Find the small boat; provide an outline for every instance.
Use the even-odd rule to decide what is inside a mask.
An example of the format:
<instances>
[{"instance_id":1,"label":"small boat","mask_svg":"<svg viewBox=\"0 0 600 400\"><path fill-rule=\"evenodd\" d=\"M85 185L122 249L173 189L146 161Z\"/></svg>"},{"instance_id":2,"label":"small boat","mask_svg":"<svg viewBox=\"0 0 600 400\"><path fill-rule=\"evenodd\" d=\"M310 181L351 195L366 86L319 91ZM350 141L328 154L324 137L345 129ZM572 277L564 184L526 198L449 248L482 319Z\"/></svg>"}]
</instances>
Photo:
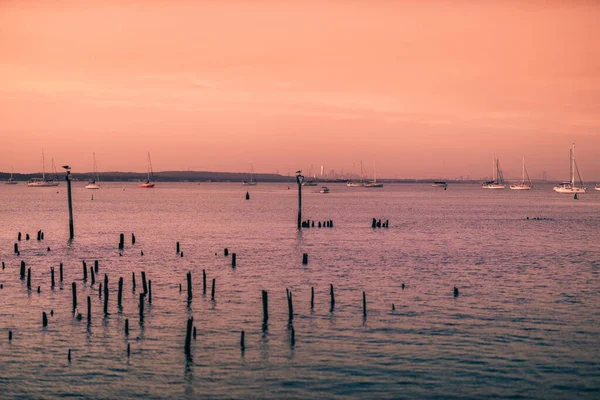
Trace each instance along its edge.
<instances>
[{"instance_id":1,"label":"small boat","mask_svg":"<svg viewBox=\"0 0 600 400\"><path fill-rule=\"evenodd\" d=\"M434 181L432 184L433 187L438 187L446 189L447 187L448 186L446 181Z\"/></svg>"},{"instance_id":2,"label":"small boat","mask_svg":"<svg viewBox=\"0 0 600 400\"><path fill-rule=\"evenodd\" d=\"M18 184L18 180L17 182L13 177L13 168L11 164L11 174L9 178L5 182L5 184Z\"/></svg>"},{"instance_id":3,"label":"small boat","mask_svg":"<svg viewBox=\"0 0 600 400\"><path fill-rule=\"evenodd\" d=\"M378 188L383 187L383 183L378 183L376 179L376 170L375 157L374 159L374 180L366 183L365 182L364 187L374 188L374 187Z\"/></svg>"},{"instance_id":4,"label":"small boat","mask_svg":"<svg viewBox=\"0 0 600 400\"><path fill-rule=\"evenodd\" d=\"M559 185L553 188L554 191L558 193L586 193L586 188L583 182L575 160L575 146L574 142L570 151L570 182L563 182ZM579 181L580 186L577 186L575 182L575 172L577 173Z\"/></svg>"},{"instance_id":5,"label":"small boat","mask_svg":"<svg viewBox=\"0 0 600 400\"><path fill-rule=\"evenodd\" d=\"M320 193L325 194L329 193L330 191L328 187L324 186L323 186L320 191Z\"/></svg>"},{"instance_id":6,"label":"small boat","mask_svg":"<svg viewBox=\"0 0 600 400\"><path fill-rule=\"evenodd\" d=\"M487 189L504 189L505 185L502 171L499 165L499 160L494 157L493 166L493 179L490 181L486 181L482 183L482 188Z\"/></svg>"},{"instance_id":7,"label":"small boat","mask_svg":"<svg viewBox=\"0 0 600 400\"><path fill-rule=\"evenodd\" d=\"M50 180L46 179L45 168L45 159L44 152L42 149L42 178L33 178L28 181L28 187L54 187L59 186L59 182L57 176L54 164L54 162L52 163L53 167L53 174Z\"/></svg>"},{"instance_id":8,"label":"small boat","mask_svg":"<svg viewBox=\"0 0 600 400\"><path fill-rule=\"evenodd\" d=\"M596 184L594 188L594 190L599 191L600 191L600 184Z\"/></svg>"},{"instance_id":9,"label":"small boat","mask_svg":"<svg viewBox=\"0 0 600 400\"><path fill-rule=\"evenodd\" d=\"M257 185L257 181L256 183L254 176L254 172L252 162L251 163L250 168L251 166L250 175L250 180L248 181L242 181L242 185L245 186L253 186Z\"/></svg>"},{"instance_id":10,"label":"small boat","mask_svg":"<svg viewBox=\"0 0 600 400\"><path fill-rule=\"evenodd\" d=\"M522 178L521 182L510 185L510 189L513 190L530 190L534 187L530 179L524 163L524 158L523 156L522 171ZM525 180L525 177L527 177L527 180Z\"/></svg>"},{"instance_id":11,"label":"small boat","mask_svg":"<svg viewBox=\"0 0 600 400\"><path fill-rule=\"evenodd\" d=\"M146 181L144 183L140 184L140 188L152 188L155 186L154 179L150 155L149 151L148 154L148 177Z\"/></svg>"},{"instance_id":12,"label":"small boat","mask_svg":"<svg viewBox=\"0 0 600 400\"><path fill-rule=\"evenodd\" d=\"M99 183L99 179L97 170L97 166L96 162L95 153L93 153L94 164L93 165L93 177L88 183L85 187L87 189L100 189Z\"/></svg>"}]
</instances>

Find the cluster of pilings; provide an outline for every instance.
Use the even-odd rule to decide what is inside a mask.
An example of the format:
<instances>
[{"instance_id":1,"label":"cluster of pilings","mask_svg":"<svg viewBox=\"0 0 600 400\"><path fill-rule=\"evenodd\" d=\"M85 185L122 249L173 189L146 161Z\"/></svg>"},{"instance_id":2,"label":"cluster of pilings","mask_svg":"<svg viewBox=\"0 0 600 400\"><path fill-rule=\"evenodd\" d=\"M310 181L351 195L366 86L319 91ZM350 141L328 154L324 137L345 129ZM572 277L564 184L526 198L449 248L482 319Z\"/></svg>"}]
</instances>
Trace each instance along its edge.
<instances>
[{"instance_id":1,"label":"cluster of pilings","mask_svg":"<svg viewBox=\"0 0 600 400\"><path fill-rule=\"evenodd\" d=\"M373 218L371 227L374 228L389 228L389 220L387 220L384 222L383 223L381 219L377 220L376 218Z\"/></svg>"},{"instance_id":2,"label":"cluster of pilings","mask_svg":"<svg viewBox=\"0 0 600 400\"><path fill-rule=\"evenodd\" d=\"M333 222L332 220L320 221L316 221L308 219L309 220L303 221L302 222L301 227L304 228L316 228L314 227L321 228L321 227L332 228L333 226Z\"/></svg>"},{"instance_id":3,"label":"cluster of pilings","mask_svg":"<svg viewBox=\"0 0 600 400\"><path fill-rule=\"evenodd\" d=\"M140 271L142 291L139 295L138 307L139 325L144 324L145 314L145 304L152 305L152 280L147 279L146 272ZM294 294L291 290L286 288L286 294L288 325L290 336L290 346L296 346L296 334L293 322L295 316L294 305ZM104 274L103 281L98 283L98 297L103 299L103 307L102 314L106 319L110 314L110 301L109 278L108 274ZM191 315L187 321L184 341L184 351L186 355L191 356L192 350L192 338L196 339L197 329L194 325L194 319ZM91 280L90 288L96 284L95 280L99 272L99 261L95 259L93 267L88 267L87 262L82 259L82 283L88 283L88 276ZM269 294L266 290L262 290L262 331L268 330L269 312ZM83 320L83 316L78 307L77 284L74 280L71 284L72 311L74 320ZM21 280L26 280L26 287L28 291L32 291L32 269L27 267L25 261L21 259L19 275ZM124 278L119 276L116 305L116 312L123 313L123 300ZM193 301L193 291L192 271L186 273L187 293L187 303L189 307ZM335 312L336 302L334 284L329 284L329 312ZM88 325L93 321L91 296L87 295L86 302L87 309L86 318ZM367 319L367 297L366 292L362 291L362 318ZM50 266L50 289L54 290L56 286L55 267ZM202 294L207 295L207 277L206 270L202 269ZM311 311L315 309L315 288L311 285L309 306ZM216 278L212 278L210 298L214 302L216 298ZM242 352L246 350L245 335L245 330L240 330L240 348ZM124 321L123 331L125 339L129 337L130 322L127 317ZM50 322L47 311L42 311L42 329L46 328ZM58 279L62 290L63 276L63 264L60 262ZM136 274L132 272L131 284L134 294L136 290ZM308 264L308 253L303 253L303 264ZM459 297L458 287L453 288L453 297ZM131 353L131 344L127 341L127 358ZM232 253L232 266L235 267L236 254ZM8 340L13 341L13 331L9 330ZM225 247L223 256L229 256L229 250ZM71 361L71 348L68 352L68 360ZM391 303L391 310L395 311L395 305ZM7 266L2 261L2 271ZM182 284L179 284L179 292L182 292ZM132 235L132 243L135 243L135 236ZM53 308L49 314L54 317ZM179 241L176 249L180 251ZM40 294L40 285L36 291ZM406 286L402 284L402 291Z\"/></svg>"}]
</instances>

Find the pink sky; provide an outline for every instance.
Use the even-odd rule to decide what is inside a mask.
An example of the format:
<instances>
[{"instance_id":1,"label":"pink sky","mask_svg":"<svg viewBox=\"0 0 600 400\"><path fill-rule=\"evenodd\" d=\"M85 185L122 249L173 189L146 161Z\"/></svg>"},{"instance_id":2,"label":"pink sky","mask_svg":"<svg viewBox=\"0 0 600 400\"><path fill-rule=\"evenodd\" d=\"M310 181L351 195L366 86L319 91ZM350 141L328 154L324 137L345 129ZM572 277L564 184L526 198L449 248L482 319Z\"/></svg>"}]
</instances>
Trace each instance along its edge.
<instances>
[{"instance_id":1,"label":"pink sky","mask_svg":"<svg viewBox=\"0 0 600 400\"><path fill-rule=\"evenodd\" d=\"M68 163L78 172L92 169L92 152L96 153L100 170L145 171L147 150L151 152L155 170L197 170L248 171L251 159L257 172L288 172L311 167L357 172L361 159L370 171L376 155L379 177L482 177L490 175L493 155L499 158L507 176L519 176L521 156L525 156L531 175L539 178L544 170L554 179L568 179L568 152L572 141L576 140L578 163L586 181L600 179L600 2L554 1L280 1L53 1L0 1L0 170L40 171L41 148L59 164Z\"/></svg>"}]
</instances>

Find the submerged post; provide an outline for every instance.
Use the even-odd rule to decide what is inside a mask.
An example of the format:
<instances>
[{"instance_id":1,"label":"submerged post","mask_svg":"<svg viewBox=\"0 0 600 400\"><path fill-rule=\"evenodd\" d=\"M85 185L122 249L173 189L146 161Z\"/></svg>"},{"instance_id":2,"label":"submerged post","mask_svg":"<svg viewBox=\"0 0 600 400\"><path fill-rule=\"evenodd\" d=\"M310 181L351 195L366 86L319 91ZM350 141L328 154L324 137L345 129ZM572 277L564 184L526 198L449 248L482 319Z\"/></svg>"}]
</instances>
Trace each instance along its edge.
<instances>
[{"instance_id":1,"label":"submerged post","mask_svg":"<svg viewBox=\"0 0 600 400\"><path fill-rule=\"evenodd\" d=\"M304 176L301 175L301 170L300 170L296 172L296 178L298 186L298 212L297 229L301 231L302 225L302 195L301 191L302 185L304 181Z\"/></svg>"},{"instance_id":2,"label":"submerged post","mask_svg":"<svg viewBox=\"0 0 600 400\"><path fill-rule=\"evenodd\" d=\"M190 317L187 322L186 334L185 347L185 352L188 356L189 355L191 351L191 341L192 331L193 321L193 317Z\"/></svg>"},{"instance_id":3,"label":"submerged post","mask_svg":"<svg viewBox=\"0 0 600 400\"><path fill-rule=\"evenodd\" d=\"M207 293L206 292L206 272L203 268L202 274L203 272L203 294Z\"/></svg>"},{"instance_id":4,"label":"submerged post","mask_svg":"<svg viewBox=\"0 0 600 400\"><path fill-rule=\"evenodd\" d=\"M107 274L105 274L104 279L104 314L107 315L108 315L108 301L109 295L108 282L108 278Z\"/></svg>"},{"instance_id":5,"label":"submerged post","mask_svg":"<svg viewBox=\"0 0 600 400\"><path fill-rule=\"evenodd\" d=\"M68 196L69 221L70 240L74 238L74 231L73 214L72 199L71 188L70 169L72 169L68 166L63 166L63 167L66 171L67 192Z\"/></svg>"},{"instance_id":6,"label":"submerged post","mask_svg":"<svg viewBox=\"0 0 600 400\"><path fill-rule=\"evenodd\" d=\"M263 290L262 293L263 316L263 322L265 322L265 324L268 320L268 295L267 291Z\"/></svg>"},{"instance_id":7,"label":"submerged post","mask_svg":"<svg viewBox=\"0 0 600 400\"><path fill-rule=\"evenodd\" d=\"M191 272L188 272L187 275L187 290L188 294L187 296L188 302L191 302L192 300L192 276Z\"/></svg>"},{"instance_id":8,"label":"submerged post","mask_svg":"<svg viewBox=\"0 0 600 400\"><path fill-rule=\"evenodd\" d=\"M122 299L123 281L124 283L123 277L121 277L119 278L118 287L118 307L121 308L122 306Z\"/></svg>"},{"instance_id":9,"label":"submerged post","mask_svg":"<svg viewBox=\"0 0 600 400\"><path fill-rule=\"evenodd\" d=\"M76 284L74 281L72 284L72 299L73 311L75 311L77 307L77 299L76 288Z\"/></svg>"},{"instance_id":10,"label":"submerged post","mask_svg":"<svg viewBox=\"0 0 600 400\"><path fill-rule=\"evenodd\" d=\"M330 306L331 311L333 311L335 306L334 287L333 284L330 284L330 296L331 308Z\"/></svg>"},{"instance_id":11,"label":"submerged post","mask_svg":"<svg viewBox=\"0 0 600 400\"><path fill-rule=\"evenodd\" d=\"M215 298L215 286L216 280L214 277L212 280L211 298L211 300L214 300Z\"/></svg>"}]
</instances>

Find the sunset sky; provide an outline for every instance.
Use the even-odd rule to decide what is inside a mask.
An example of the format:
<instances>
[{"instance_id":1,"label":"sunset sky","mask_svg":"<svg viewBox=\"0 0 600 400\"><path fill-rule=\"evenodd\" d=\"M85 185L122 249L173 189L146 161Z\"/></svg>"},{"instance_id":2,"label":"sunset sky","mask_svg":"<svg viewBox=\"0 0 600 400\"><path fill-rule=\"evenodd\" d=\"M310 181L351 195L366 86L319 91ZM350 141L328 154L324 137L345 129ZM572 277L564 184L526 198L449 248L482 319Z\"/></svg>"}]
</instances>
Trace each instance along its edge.
<instances>
[{"instance_id":1,"label":"sunset sky","mask_svg":"<svg viewBox=\"0 0 600 400\"><path fill-rule=\"evenodd\" d=\"M101 171L145 171L147 150L151 152L155 170L248 171L251 159L256 172L290 172L311 167L357 172L362 159L370 172L376 155L379 177L451 178L462 175L476 179L491 175L492 157L499 157L506 176L519 177L521 157L525 156L531 176L538 178L545 170L552 179L568 179L568 152L573 140L577 145L577 160L585 180L600 179L600 2L570 1L281 1L188 1L167 0L99 1L0 1L0 171L32 172L41 170L41 149L58 164L68 163L78 172L91 171L94 151Z\"/></svg>"}]
</instances>

